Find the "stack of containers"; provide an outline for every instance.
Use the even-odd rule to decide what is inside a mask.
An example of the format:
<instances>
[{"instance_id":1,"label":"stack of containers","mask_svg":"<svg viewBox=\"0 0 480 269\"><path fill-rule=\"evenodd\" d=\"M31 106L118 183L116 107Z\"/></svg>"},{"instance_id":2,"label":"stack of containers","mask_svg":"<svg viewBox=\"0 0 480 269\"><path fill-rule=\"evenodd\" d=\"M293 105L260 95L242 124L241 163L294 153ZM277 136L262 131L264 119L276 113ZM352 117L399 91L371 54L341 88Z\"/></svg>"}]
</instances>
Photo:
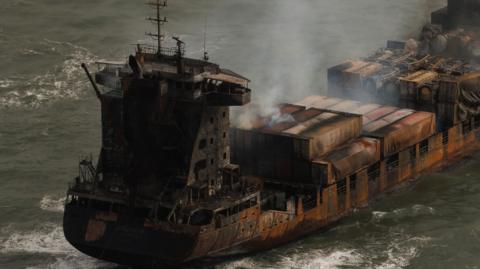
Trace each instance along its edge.
<instances>
[{"instance_id":1,"label":"stack of containers","mask_svg":"<svg viewBox=\"0 0 480 269\"><path fill-rule=\"evenodd\" d=\"M276 115L265 121L265 125L252 129L231 128L231 146L232 162L241 165L242 174L256 176L272 180L305 183L311 183L315 180L312 174L312 160L325 155L346 144L358 138L362 131L362 116L353 114L312 108L308 108L296 105L284 105L278 110L289 112ZM331 100L332 105L338 100ZM294 107L301 109L290 109Z\"/></svg>"}]
</instances>

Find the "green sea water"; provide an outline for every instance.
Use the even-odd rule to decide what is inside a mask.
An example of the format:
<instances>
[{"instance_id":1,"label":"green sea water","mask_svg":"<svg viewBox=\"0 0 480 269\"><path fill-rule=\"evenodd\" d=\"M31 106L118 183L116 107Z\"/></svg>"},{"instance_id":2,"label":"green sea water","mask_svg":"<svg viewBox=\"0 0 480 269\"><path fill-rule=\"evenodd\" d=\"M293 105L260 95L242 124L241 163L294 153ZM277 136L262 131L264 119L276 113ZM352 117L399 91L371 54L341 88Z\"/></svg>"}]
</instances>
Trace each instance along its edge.
<instances>
[{"instance_id":1,"label":"green sea water","mask_svg":"<svg viewBox=\"0 0 480 269\"><path fill-rule=\"evenodd\" d=\"M68 184L77 173L79 157L98 154L100 138L99 105L80 67L81 62L87 62L94 71L94 61L103 59L124 60L133 50L136 43L152 42L143 33L155 30L144 18L154 13L139 0L62 0L0 0L0 269L21 268L116 268L114 265L92 259L78 252L65 241L61 226L64 194ZM310 94L326 94L326 68L345 59L365 56L385 44L386 39L403 39L415 37L431 11L446 4L439 0L235 0L170 0L165 14L169 19L166 29L167 38L177 34L186 42L188 56L200 58L203 53L204 35L211 60L251 78L256 103L270 103L298 100ZM468 268L480 268L480 155L477 154L444 171L424 176L410 187L389 195L345 219L328 231L315 234L297 242L269 251L212 265L194 264L190 268Z\"/></svg>"}]
</instances>

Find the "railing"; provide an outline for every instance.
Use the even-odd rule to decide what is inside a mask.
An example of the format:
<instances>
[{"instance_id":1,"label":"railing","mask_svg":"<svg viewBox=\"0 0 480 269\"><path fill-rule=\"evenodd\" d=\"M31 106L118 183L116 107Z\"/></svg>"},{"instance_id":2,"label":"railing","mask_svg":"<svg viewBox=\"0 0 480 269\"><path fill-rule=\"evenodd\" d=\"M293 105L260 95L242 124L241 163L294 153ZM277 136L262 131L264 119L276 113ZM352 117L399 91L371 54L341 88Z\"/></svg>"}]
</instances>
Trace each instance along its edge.
<instances>
[{"instance_id":1,"label":"railing","mask_svg":"<svg viewBox=\"0 0 480 269\"><path fill-rule=\"evenodd\" d=\"M164 47L160 48L160 52L157 47L153 46L145 45L139 45L138 48L137 52L141 53L150 54L158 54L168 56L176 56L178 53L178 49L175 47ZM185 49L183 47L180 52L182 57L185 53Z\"/></svg>"}]
</instances>

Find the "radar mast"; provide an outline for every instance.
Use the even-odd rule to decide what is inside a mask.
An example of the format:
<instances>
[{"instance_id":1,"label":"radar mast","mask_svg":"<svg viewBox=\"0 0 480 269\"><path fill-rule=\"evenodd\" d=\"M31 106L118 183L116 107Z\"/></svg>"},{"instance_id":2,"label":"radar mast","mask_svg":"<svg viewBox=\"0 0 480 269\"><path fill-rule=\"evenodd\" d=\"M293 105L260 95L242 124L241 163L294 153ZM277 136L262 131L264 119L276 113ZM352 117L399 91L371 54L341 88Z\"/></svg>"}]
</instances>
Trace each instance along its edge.
<instances>
[{"instance_id":1,"label":"radar mast","mask_svg":"<svg viewBox=\"0 0 480 269\"><path fill-rule=\"evenodd\" d=\"M167 7L167 1L165 0L166 1L154 0L156 1L147 2L147 5L152 6L156 8L156 17L149 17L146 19L156 24L157 28L157 32L155 33L147 33L146 35L150 36L155 39L157 40L157 55L161 55L162 48L162 44L161 44L164 37L163 33L162 35L161 27L164 23L168 22L166 17L161 18L160 14L160 10L163 8Z\"/></svg>"}]
</instances>

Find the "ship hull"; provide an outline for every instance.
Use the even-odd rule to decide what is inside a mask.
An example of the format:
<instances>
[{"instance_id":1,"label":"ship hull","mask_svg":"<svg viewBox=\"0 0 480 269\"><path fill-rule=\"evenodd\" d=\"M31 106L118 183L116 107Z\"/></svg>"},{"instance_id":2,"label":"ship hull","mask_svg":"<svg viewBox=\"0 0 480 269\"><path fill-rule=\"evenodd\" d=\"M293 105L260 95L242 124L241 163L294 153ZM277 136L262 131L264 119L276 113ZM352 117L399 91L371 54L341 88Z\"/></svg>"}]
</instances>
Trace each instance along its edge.
<instances>
[{"instance_id":1,"label":"ship hull","mask_svg":"<svg viewBox=\"0 0 480 269\"><path fill-rule=\"evenodd\" d=\"M127 211L120 213L96 209L76 203L70 203L66 205L64 217L64 231L66 239L81 252L96 258L120 264L149 268L155 268L160 265L177 266L190 261L209 258L220 258L251 253L273 248L293 241L334 224L338 220L348 215L356 208L365 206L371 201L386 193L406 184L422 173L443 168L478 150L480 138L480 127L467 134L462 134L460 125L450 129L450 142L437 148L433 148L414 164L388 172L382 168L378 180L378 184L373 190L366 173L359 173L357 180L357 190L353 192L348 181L345 193L340 196L336 185L328 186L319 191L315 206L308 207L299 199L292 211L263 210L257 205L234 216L224 225L218 226L214 223L203 226L184 225L167 223L150 223L145 217L136 217ZM442 133L439 133L429 139L441 141ZM382 161L381 167L385 165Z\"/></svg>"},{"instance_id":2,"label":"ship hull","mask_svg":"<svg viewBox=\"0 0 480 269\"><path fill-rule=\"evenodd\" d=\"M188 257L196 243L195 231L168 230L168 227L146 228L142 219L128 214L118 214L106 213L95 209L82 207L82 206L70 204L66 205L63 224L65 236L68 242L80 251L90 256L119 264L128 265L132 265L150 268L158 264L167 265L175 265L181 263Z\"/></svg>"}]
</instances>

